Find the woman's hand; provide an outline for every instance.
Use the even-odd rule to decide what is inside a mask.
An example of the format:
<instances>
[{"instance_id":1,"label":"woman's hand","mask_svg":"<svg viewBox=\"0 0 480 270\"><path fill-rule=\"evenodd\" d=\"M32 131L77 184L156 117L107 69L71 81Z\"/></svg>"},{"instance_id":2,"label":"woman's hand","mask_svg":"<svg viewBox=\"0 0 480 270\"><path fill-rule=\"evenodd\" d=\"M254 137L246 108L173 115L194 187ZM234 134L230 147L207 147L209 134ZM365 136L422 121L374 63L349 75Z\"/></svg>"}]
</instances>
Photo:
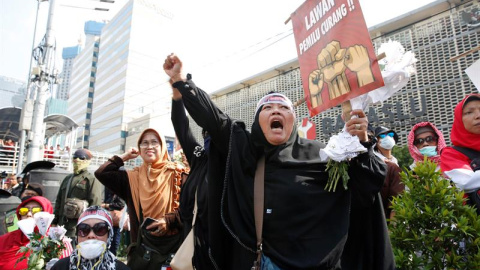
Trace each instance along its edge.
<instances>
[{"instance_id":1,"label":"woman's hand","mask_svg":"<svg viewBox=\"0 0 480 270\"><path fill-rule=\"evenodd\" d=\"M170 78L170 83L172 84L178 81L184 80L184 76L182 75L182 71L183 65L179 58L174 54L172 53L166 57L163 67L165 72Z\"/></svg>"},{"instance_id":2,"label":"woman's hand","mask_svg":"<svg viewBox=\"0 0 480 270\"><path fill-rule=\"evenodd\" d=\"M166 234L167 232L167 226L166 222L164 218L161 218L161 219L152 223L145 228L149 231L149 233L155 236L162 236Z\"/></svg>"},{"instance_id":3,"label":"woman's hand","mask_svg":"<svg viewBox=\"0 0 480 270\"><path fill-rule=\"evenodd\" d=\"M353 117L346 123L346 129L352 136L356 136L359 138L360 142L364 142L368 141L367 129L368 125L368 120L363 110L357 109L359 110L352 110L350 114Z\"/></svg>"},{"instance_id":4,"label":"woman's hand","mask_svg":"<svg viewBox=\"0 0 480 270\"><path fill-rule=\"evenodd\" d=\"M134 158L138 157L140 153L139 153L138 149L134 147L130 147L130 149L121 156L121 157L124 162Z\"/></svg>"}]
</instances>

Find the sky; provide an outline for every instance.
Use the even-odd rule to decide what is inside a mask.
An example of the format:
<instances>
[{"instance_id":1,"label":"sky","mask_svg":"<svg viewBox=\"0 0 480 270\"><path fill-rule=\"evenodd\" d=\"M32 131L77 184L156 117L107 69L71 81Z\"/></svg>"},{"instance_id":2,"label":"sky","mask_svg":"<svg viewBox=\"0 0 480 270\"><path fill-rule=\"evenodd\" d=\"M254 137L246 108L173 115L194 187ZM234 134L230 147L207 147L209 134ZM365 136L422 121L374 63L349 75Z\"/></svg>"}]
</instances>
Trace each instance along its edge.
<instances>
[{"instance_id":1,"label":"sky","mask_svg":"<svg viewBox=\"0 0 480 270\"><path fill-rule=\"evenodd\" d=\"M216 91L275 66L282 64L297 57L291 22L284 23L289 17L305 0L280 1L276 0L250 0L236 1L214 0L182 0L168 1L156 0L161 7L173 14L172 27L164 39L171 44L171 50L179 56L184 64L184 71L193 74L196 84L208 92ZM29 73L32 45L38 45L46 32L49 2L41 2L38 11L38 19L36 25L37 0L0 0L0 76L10 77L26 81ZM60 71L62 67L61 53L63 47L75 46L82 40L84 23L89 20L109 20L128 0L116 0L116 4L100 3L96 0L56 0L53 27L56 39L56 66ZM409 0L397 1L375 0L359 0L368 28L403 14L434 1L435 0ZM110 8L110 12L92 11L92 7ZM148 29L153 35L157 31ZM34 41L35 24L37 29ZM162 34L160 29L157 34Z\"/></svg>"}]
</instances>

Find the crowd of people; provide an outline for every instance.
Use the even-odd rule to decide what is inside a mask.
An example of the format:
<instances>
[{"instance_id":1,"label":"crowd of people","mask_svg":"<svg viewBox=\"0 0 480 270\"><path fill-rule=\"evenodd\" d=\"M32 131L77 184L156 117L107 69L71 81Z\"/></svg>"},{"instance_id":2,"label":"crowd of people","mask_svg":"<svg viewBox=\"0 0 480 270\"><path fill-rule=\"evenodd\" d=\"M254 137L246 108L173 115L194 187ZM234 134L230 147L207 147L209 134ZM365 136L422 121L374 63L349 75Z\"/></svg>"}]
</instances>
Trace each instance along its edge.
<instances>
[{"instance_id":1,"label":"crowd of people","mask_svg":"<svg viewBox=\"0 0 480 270\"><path fill-rule=\"evenodd\" d=\"M12 161L11 161L15 155L16 149L16 144L11 138L7 138L4 140L5 139L0 139L0 165L12 165Z\"/></svg>"},{"instance_id":2,"label":"crowd of people","mask_svg":"<svg viewBox=\"0 0 480 270\"><path fill-rule=\"evenodd\" d=\"M77 149L72 156L73 171L61 182L54 206L45 196L45 188L39 183L20 183L15 175L8 175L3 187L7 194L20 197L18 207L5 219L8 229L0 238L0 269L26 269L25 261L16 265L20 248L30 241L15 224L19 220L31 218L38 212L44 211L56 215L51 226L64 226L74 249L68 254L63 254L50 269L160 269L168 264L192 229L195 236L192 264L196 269L371 269L395 269L395 260L387 228L388 221L396 217L390 206L392 198L406 191L399 174L403 170L412 169L427 158L433 161L455 186L465 191L471 204L480 203L480 94L469 94L456 106L451 136L452 146L447 146L443 133L431 122L421 122L412 127L407 138L408 149L414 163L402 169L392 150L400 140L396 130L383 126L373 127L362 110L353 110L351 119L345 122L345 131L357 138L366 151L350 160L347 172L350 177L348 189L338 188L333 192L324 189L330 176L327 172L327 161L319 157L319 151L326 146L318 141L303 138L297 133L295 108L289 98L281 93L269 92L258 101L252 126L248 128L242 120L233 118L221 111L203 90L196 86L191 76L183 73L183 64L175 54L166 56L164 67L172 88L172 103L171 120L186 160L180 164L169 157L164 134L153 128L147 128L140 134L136 147L128 148L125 153L113 156L91 174L88 169L92 155L88 149ZM128 230L129 245L126 264L116 258L122 229ZM203 142L198 142L192 134L186 111L202 129ZM141 166L125 170L125 161L141 157Z\"/></svg>"},{"instance_id":3,"label":"crowd of people","mask_svg":"<svg viewBox=\"0 0 480 270\"><path fill-rule=\"evenodd\" d=\"M53 145L49 146L45 143L43 151L44 159L49 160L63 159L67 159L70 158L70 147L66 145L63 149L60 144L57 144L55 149Z\"/></svg>"}]
</instances>

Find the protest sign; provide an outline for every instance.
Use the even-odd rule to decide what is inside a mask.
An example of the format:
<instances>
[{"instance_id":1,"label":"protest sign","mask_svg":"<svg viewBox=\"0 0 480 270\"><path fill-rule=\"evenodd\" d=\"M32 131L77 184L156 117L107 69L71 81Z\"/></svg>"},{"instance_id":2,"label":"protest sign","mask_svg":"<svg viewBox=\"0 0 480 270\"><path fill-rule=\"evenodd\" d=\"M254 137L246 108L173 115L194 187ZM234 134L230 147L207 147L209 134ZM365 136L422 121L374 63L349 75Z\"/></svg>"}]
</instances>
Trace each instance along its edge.
<instances>
[{"instance_id":1,"label":"protest sign","mask_svg":"<svg viewBox=\"0 0 480 270\"><path fill-rule=\"evenodd\" d=\"M338 105L358 96L383 86L384 84L382 76L360 5L358 0L308 0L291 15L303 87L310 115L313 116L327 109Z\"/></svg>"}]
</instances>

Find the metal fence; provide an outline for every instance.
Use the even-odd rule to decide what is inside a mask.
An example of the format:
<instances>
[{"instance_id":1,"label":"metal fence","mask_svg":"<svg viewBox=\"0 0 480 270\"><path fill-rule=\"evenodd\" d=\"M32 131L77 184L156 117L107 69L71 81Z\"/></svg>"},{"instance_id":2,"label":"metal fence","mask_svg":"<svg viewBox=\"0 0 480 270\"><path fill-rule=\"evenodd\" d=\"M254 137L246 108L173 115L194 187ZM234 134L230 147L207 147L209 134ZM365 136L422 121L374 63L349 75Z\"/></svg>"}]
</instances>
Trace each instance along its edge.
<instances>
[{"instance_id":1,"label":"metal fence","mask_svg":"<svg viewBox=\"0 0 480 270\"><path fill-rule=\"evenodd\" d=\"M19 148L18 143L14 146L10 147L3 146L0 150L0 172L4 172L8 174L13 173L21 172L23 168L19 170L17 168L19 157ZM72 154L57 155L47 152L43 154L43 161L49 161L55 163L55 167L72 171ZM100 166L113 156L113 154L109 153L98 152L92 151L92 158L88 170L93 172ZM141 165L142 161L140 157L128 161L124 164L125 169L130 169L136 166ZM23 157L24 164L26 164L26 156Z\"/></svg>"}]
</instances>

